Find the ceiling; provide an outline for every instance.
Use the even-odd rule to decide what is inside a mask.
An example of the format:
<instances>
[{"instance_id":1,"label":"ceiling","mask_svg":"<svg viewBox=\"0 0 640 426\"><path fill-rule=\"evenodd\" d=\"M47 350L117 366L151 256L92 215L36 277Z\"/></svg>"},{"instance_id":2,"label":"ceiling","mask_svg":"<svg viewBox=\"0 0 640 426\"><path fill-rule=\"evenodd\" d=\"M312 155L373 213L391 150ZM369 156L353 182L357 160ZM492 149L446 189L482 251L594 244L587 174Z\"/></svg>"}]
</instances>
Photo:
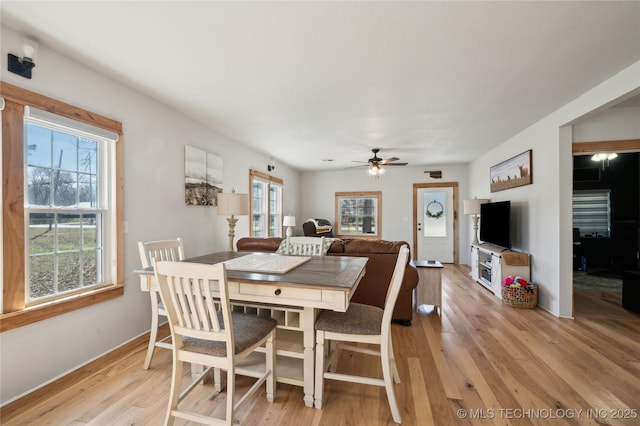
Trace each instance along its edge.
<instances>
[{"instance_id":1,"label":"ceiling","mask_svg":"<svg viewBox=\"0 0 640 426\"><path fill-rule=\"evenodd\" d=\"M419 2L381 1L325 2L228 2L224 1L168 2L59 2L1 1L2 23L21 33L182 112L232 138L298 170L327 170L352 166L371 157L371 148L380 148L380 158L395 156L415 167L467 163L640 59L640 2ZM34 68L34 76L48 71L43 66Z\"/></svg>"}]
</instances>

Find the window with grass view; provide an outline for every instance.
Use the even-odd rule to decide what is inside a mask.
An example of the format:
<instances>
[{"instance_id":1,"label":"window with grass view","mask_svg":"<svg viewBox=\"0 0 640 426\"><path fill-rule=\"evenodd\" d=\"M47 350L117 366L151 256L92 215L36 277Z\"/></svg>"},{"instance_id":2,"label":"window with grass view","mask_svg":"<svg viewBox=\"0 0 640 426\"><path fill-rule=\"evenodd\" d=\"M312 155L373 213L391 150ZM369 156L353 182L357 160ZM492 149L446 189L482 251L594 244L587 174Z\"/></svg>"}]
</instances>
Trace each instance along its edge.
<instances>
[{"instance_id":1,"label":"window with grass view","mask_svg":"<svg viewBox=\"0 0 640 426\"><path fill-rule=\"evenodd\" d=\"M4 266L1 270L0 333L120 297L124 294L123 187L123 154L122 123L88 110L0 81L0 117L2 121L2 156L5 167L1 167L3 183L2 199L3 211L2 253Z\"/></svg>"},{"instance_id":2,"label":"window with grass view","mask_svg":"<svg viewBox=\"0 0 640 426\"><path fill-rule=\"evenodd\" d=\"M375 191L373 192L338 192L335 194L336 216L336 235L340 237L373 237L377 238L381 236L380 221L381 192Z\"/></svg>"},{"instance_id":3,"label":"window with grass view","mask_svg":"<svg viewBox=\"0 0 640 426\"><path fill-rule=\"evenodd\" d=\"M108 181L104 179L106 146L110 141L105 138L73 128L68 122L61 126L52 114L39 114L33 110L25 117L24 138L24 152L26 176L25 192L26 254L26 283L25 300L27 304L105 283L105 234L109 228L107 191Z\"/></svg>"}]
</instances>

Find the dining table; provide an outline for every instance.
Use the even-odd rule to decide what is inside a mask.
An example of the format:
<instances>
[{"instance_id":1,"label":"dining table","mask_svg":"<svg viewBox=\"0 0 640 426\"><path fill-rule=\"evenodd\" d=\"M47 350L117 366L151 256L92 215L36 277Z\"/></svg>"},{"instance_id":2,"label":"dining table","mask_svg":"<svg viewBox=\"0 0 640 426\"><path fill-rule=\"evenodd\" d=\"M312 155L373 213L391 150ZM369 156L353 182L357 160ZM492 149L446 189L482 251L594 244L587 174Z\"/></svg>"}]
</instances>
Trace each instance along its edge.
<instances>
[{"instance_id":1,"label":"dining table","mask_svg":"<svg viewBox=\"0 0 640 426\"><path fill-rule=\"evenodd\" d=\"M288 256L272 253L232 252L225 251L184 259L184 262L210 264L225 263L229 295L234 309L261 315L270 315L278 321L276 336L276 381L304 387L304 404L309 407L314 405L315 320L322 310L345 312L348 308L350 300L366 271L367 257L327 256ZM141 291L157 291L159 287L152 267L134 270L139 275Z\"/></svg>"}]
</instances>

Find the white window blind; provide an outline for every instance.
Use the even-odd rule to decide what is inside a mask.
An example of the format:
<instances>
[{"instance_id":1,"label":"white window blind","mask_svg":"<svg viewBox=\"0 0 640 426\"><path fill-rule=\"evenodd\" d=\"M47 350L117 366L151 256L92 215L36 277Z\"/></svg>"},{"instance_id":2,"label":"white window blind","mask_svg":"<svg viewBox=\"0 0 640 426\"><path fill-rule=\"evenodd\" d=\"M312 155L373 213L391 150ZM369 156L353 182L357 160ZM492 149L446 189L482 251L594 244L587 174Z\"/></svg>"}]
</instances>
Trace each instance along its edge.
<instances>
[{"instance_id":1,"label":"white window blind","mask_svg":"<svg viewBox=\"0 0 640 426\"><path fill-rule=\"evenodd\" d=\"M587 235L592 236L609 237L611 226L610 189L595 189L593 190L575 190L573 193L573 227L578 228L581 236Z\"/></svg>"},{"instance_id":2,"label":"white window blind","mask_svg":"<svg viewBox=\"0 0 640 426\"><path fill-rule=\"evenodd\" d=\"M98 138L114 142L118 141L119 136L117 133L94 126L56 114L51 113L31 106L25 106L25 122L29 122L38 125L43 125L49 128L81 137L90 138Z\"/></svg>"}]
</instances>

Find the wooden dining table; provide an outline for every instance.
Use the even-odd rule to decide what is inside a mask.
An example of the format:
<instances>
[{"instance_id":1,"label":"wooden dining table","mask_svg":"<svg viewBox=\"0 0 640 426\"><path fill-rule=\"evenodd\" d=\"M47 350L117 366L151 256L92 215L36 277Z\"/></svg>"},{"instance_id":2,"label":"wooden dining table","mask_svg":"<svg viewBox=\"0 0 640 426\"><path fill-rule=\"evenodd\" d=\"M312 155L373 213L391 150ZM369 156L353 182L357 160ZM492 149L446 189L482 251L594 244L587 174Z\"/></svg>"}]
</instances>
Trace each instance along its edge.
<instances>
[{"instance_id":1,"label":"wooden dining table","mask_svg":"<svg viewBox=\"0 0 640 426\"><path fill-rule=\"evenodd\" d=\"M295 260L296 256L285 256L269 253L233 252L218 252L183 260L187 262L210 264L226 262L229 294L234 308L257 314L268 314L277 319L278 327L276 334L276 374L278 382L302 386L304 390L304 403L310 408L314 403L315 320L322 309L345 312L351 298L365 273L367 257L327 256L313 256ZM157 283L152 267L133 271L139 275L141 291L157 291Z\"/></svg>"}]
</instances>

